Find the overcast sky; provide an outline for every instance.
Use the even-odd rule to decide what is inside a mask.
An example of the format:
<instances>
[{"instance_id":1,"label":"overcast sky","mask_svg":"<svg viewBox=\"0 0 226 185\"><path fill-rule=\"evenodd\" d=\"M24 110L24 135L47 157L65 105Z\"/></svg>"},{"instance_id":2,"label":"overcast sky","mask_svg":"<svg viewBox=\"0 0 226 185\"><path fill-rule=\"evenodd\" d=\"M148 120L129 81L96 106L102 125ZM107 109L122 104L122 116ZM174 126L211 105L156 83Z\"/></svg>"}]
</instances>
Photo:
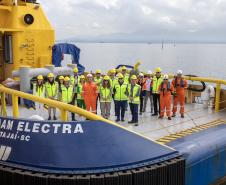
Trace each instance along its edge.
<instances>
[{"instance_id":1,"label":"overcast sky","mask_svg":"<svg viewBox=\"0 0 226 185\"><path fill-rule=\"evenodd\" d=\"M56 0L52 1L46 0L39 0L43 7L51 23L55 29L57 39L76 38L100 38L125 39L138 41L167 40L205 41L226 42L226 0Z\"/></svg>"}]
</instances>

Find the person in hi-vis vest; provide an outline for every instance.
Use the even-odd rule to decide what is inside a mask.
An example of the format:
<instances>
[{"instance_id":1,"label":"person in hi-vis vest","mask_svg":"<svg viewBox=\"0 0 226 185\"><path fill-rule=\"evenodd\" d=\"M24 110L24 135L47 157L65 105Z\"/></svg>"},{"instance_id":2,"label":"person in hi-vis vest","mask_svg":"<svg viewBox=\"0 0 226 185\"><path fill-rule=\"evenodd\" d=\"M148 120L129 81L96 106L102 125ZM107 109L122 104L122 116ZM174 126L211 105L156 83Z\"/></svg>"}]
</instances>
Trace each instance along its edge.
<instances>
[{"instance_id":1,"label":"person in hi-vis vest","mask_svg":"<svg viewBox=\"0 0 226 185\"><path fill-rule=\"evenodd\" d=\"M141 89L140 85L137 84L137 78L134 74L131 78L131 84L129 84L129 89L128 87L129 95L129 103L132 116L132 120L127 123L131 124L135 124L135 126L138 126L138 109L140 102L140 97Z\"/></svg>"},{"instance_id":2,"label":"person in hi-vis vest","mask_svg":"<svg viewBox=\"0 0 226 185\"><path fill-rule=\"evenodd\" d=\"M73 106L72 100L73 102L74 93L74 89L72 85L70 85L70 78L66 76L64 79L64 84L61 88L61 100L63 103L72 104ZM72 114L72 121L76 121L74 117L73 116Z\"/></svg>"},{"instance_id":3,"label":"person in hi-vis vest","mask_svg":"<svg viewBox=\"0 0 226 185\"><path fill-rule=\"evenodd\" d=\"M82 88L83 90L83 86L85 83L85 77L86 76L82 75L80 76L80 80L77 86L76 92L77 96L77 105L78 107L83 109L85 110L86 108L83 95Z\"/></svg>"},{"instance_id":4,"label":"person in hi-vis vest","mask_svg":"<svg viewBox=\"0 0 226 185\"><path fill-rule=\"evenodd\" d=\"M153 112L152 116L158 116L160 113L160 99L159 88L162 83L163 79L163 77L161 73L162 72L161 68L157 67L159 68L156 68L155 72L156 72L155 76L153 77L152 84L152 92L153 98L154 110L154 114Z\"/></svg>"},{"instance_id":5,"label":"person in hi-vis vest","mask_svg":"<svg viewBox=\"0 0 226 185\"><path fill-rule=\"evenodd\" d=\"M33 95L38 96L44 98L45 98L45 90L44 79L42 75L39 75L37 78L37 82L33 84ZM36 110L39 116L43 116L44 108L42 103L36 102L35 105Z\"/></svg>"},{"instance_id":6,"label":"person in hi-vis vest","mask_svg":"<svg viewBox=\"0 0 226 185\"><path fill-rule=\"evenodd\" d=\"M118 82L114 85L113 90L115 105L115 113L116 117L117 117L115 121L118 122L121 120L123 122L126 120L124 119L125 115L126 105L128 101L128 85L124 80L124 76L120 73L116 76L118 76Z\"/></svg>"},{"instance_id":7,"label":"person in hi-vis vest","mask_svg":"<svg viewBox=\"0 0 226 185\"><path fill-rule=\"evenodd\" d=\"M101 114L103 118L108 119L109 119L110 115L111 106L112 98L112 89L110 83L110 78L109 76L105 76L101 85L100 86L99 92L100 94L100 102Z\"/></svg>"},{"instance_id":8,"label":"person in hi-vis vest","mask_svg":"<svg viewBox=\"0 0 226 185\"><path fill-rule=\"evenodd\" d=\"M48 98L52 100L57 100L58 98L58 84L55 80L54 77L55 77L53 73L49 73L47 77L48 77L48 79L46 83L45 84L45 94L46 98ZM56 120L57 120L56 115L56 108L54 107L50 107L49 105L48 109L48 113L49 115L48 120L51 120L52 118L52 110L53 112L53 119Z\"/></svg>"}]
</instances>

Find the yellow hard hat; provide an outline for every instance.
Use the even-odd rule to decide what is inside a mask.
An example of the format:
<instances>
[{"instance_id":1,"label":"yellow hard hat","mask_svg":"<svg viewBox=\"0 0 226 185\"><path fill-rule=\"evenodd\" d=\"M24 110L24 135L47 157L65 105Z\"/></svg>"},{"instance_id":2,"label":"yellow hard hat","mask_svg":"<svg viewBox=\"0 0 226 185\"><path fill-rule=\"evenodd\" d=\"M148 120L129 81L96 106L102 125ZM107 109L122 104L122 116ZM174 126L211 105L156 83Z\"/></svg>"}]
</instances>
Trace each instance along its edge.
<instances>
[{"instance_id":1,"label":"yellow hard hat","mask_svg":"<svg viewBox=\"0 0 226 185\"><path fill-rule=\"evenodd\" d=\"M60 76L59 79L60 80L64 80L64 76Z\"/></svg>"},{"instance_id":2,"label":"yellow hard hat","mask_svg":"<svg viewBox=\"0 0 226 185\"><path fill-rule=\"evenodd\" d=\"M71 80L70 79L69 77L65 77L64 80L65 81L67 82Z\"/></svg>"},{"instance_id":3,"label":"yellow hard hat","mask_svg":"<svg viewBox=\"0 0 226 185\"><path fill-rule=\"evenodd\" d=\"M76 66L73 71L74 73L78 73L78 68Z\"/></svg>"},{"instance_id":4,"label":"yellow hard hat","mask_svg":"<svg viewBox=\"0 0 226 185\"><path fill-rule=\"evenodd\" d=\"M43 80L44 79L42 75L39 75L37 78L37 80Z\"/></svg>"},{"instance_id":5,"label":"yellow hard hat","mask_svg":"<svg viewBox=\"0 0 226 185\"><path fill-rule=\"evenodd\" d=\"M82 75L81 74L80 79L85 79L85 77L86 76Z\"/></svg>"},{"instance_id":6,"label":"yellow hard hat","mask_svg":"<svg viewBox=\"0 0 226 185\"><path fill-rule=\"evenodd\" d=\"M54 74L53 73L49 73L47 77L50 78L54 78Z\"/></svg>"},{"instance_id":7,"label":"yellow hard hat","mask_svg":"<svg viewBox=\"0 0 226 185\"><path fill-rule=\"evenodd\" d=\"M124 66L120 69L124 70L127 70L126 66Z\"/></svg>"},{"instance_id":8,"label":"yellow hard hat","mask_svg":"<svg viewBox=\"0 0 226 185\"><path fill-rule=\"evenodd\" d=\"M155 72L158 73L159 73L163 70L159 67L157 68L156 68Z\"/></svg>"},{"instance_id":9,"label":"yellow hard hat","mask_svg":"<svg viewBox=\"0 0 226 185\"><path fill-rule=\"evenodd\" d=\"M117 69L116 71L117 73L121 73L121 69Z\"/></svg>"},{"instance_id":10,"label":"yellow hard hat","mask_svg":"<svg viewBox=\"0 0 226 185\"><path fill-rule=\"evenodd\" d=\"M116 73L116 69L112 69L111 71L110 69L110 73Z\"/></svg>"},{"instance_id":11,"label":"yellow hard hat","mask_svg":"<svg viewBox=\"0 0 226 185\"><path fill-rule=\"evenodd\" d=\"M119 79L123 79L125 77L120 73L119 72L117 76L118 78Z\"/></svg>"},{"instance_id":12,"label":"yellow hard hat","mask_svg":"<svg viewBox=\"0 0 226 185\"><path fill-rule=\"evenodd\" d=\"M96 70L96 74L101 74L101 70Z\"/></svg>"},{"instance_id":13,"label":"yellow hard hat","mask_svg":"<svg viewBox=\"0 0 226 185\"><path fill-rule=\"evenodd\" d=\"M105 80L110 80L110 77L109 76L105 76L104 79Z\"/></svg>"},{"instance_id":14,"label":"yellow hard hat","mask_svg":"<svg viewBox=\"0 0 226 185\"><path fill-rule=\"evenodd\" d=\"M136 75L132 75L131 79L133 80L137 80L137 76Z\"/></svg>"}]
</instances>

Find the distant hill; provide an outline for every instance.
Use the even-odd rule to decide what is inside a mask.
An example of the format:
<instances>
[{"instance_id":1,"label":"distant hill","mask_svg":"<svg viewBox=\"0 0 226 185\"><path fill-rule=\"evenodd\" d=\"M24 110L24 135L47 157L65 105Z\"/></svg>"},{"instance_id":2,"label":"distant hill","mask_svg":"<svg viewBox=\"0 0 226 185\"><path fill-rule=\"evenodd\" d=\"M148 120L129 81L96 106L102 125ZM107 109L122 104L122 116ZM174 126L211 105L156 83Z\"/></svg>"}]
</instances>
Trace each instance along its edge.
<instances>
[{"instance_id":1,"label":"distant hill","mask_svg":"<svg viewBox=\"0 0 226 185\"><path fill-rule=\"evenodd\" d=\"M167 31L165 35L164 32L158 33L154 31L150 32L142 31L138 31L140 32L132 33L119 33L106 35L92 36L82 36L67 38L59 41L76 42L85 42L106 43L156 43L160 43L164 40L164 43L175 43L173 42L180 43L226 43L226 37L219 34L218 36L214 36L214 37L210 36L208 32L204 33L189 32L185 33L175 32L171 32Z\"/></svg>"}]
</instances>

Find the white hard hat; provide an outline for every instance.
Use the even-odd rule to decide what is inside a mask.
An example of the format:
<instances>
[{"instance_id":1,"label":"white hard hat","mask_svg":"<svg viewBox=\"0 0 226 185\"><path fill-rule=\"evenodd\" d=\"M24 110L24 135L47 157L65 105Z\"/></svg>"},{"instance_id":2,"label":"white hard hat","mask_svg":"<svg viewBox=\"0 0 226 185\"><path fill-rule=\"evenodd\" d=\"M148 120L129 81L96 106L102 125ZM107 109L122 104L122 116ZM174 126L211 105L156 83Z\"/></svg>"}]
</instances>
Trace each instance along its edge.
<instances>
[{"instance_id":1,"label":"white hard hat","mask_svg":"<svg viewBox=\"0 0 226 185\"><path fill-rule=\"evenodd\" d=\"M92 74L88 74L87 76L88 78L92 78L94 76Z\"/></svg>"},{"instance_id":2,"label":"white hard hat","mask_svg":"<svg viewBox=\"0 0 226 185\"><path fill-rule=\"evenodd\" d=\"M144 77L144 74L142 73L139 74L140 77Z\"/></svg>"},{"instance_id":3,"label":"white hard hat","mask_svg":"<svg viewBox=\"0 0 226 185\"><path fill-rule=\"evenodd\" d=\"M178 75L182 75L183 73L183 71L182 70L178 70L177 73Z\"/></svg>"},{"instance_id":4,"label":"white hard hat","mask_svg":"<svg viewBox=\"0 0 226 185\"><path fill-rule=\"evenodd\" d=\"M147 74L150 75L152 75L153 74L151 70L149 70Z\"/></svg>"},{"instance_id":5,"label":"white hard hat","mask_svg":"<svg viewBox=\"0 0 226 185\"><path fill-rule=\"evenodd\" d=\"M164 75L164 78L162 79L167 80L169 79L169 76L168 75Z\"/></svg>"}]
</instances>

